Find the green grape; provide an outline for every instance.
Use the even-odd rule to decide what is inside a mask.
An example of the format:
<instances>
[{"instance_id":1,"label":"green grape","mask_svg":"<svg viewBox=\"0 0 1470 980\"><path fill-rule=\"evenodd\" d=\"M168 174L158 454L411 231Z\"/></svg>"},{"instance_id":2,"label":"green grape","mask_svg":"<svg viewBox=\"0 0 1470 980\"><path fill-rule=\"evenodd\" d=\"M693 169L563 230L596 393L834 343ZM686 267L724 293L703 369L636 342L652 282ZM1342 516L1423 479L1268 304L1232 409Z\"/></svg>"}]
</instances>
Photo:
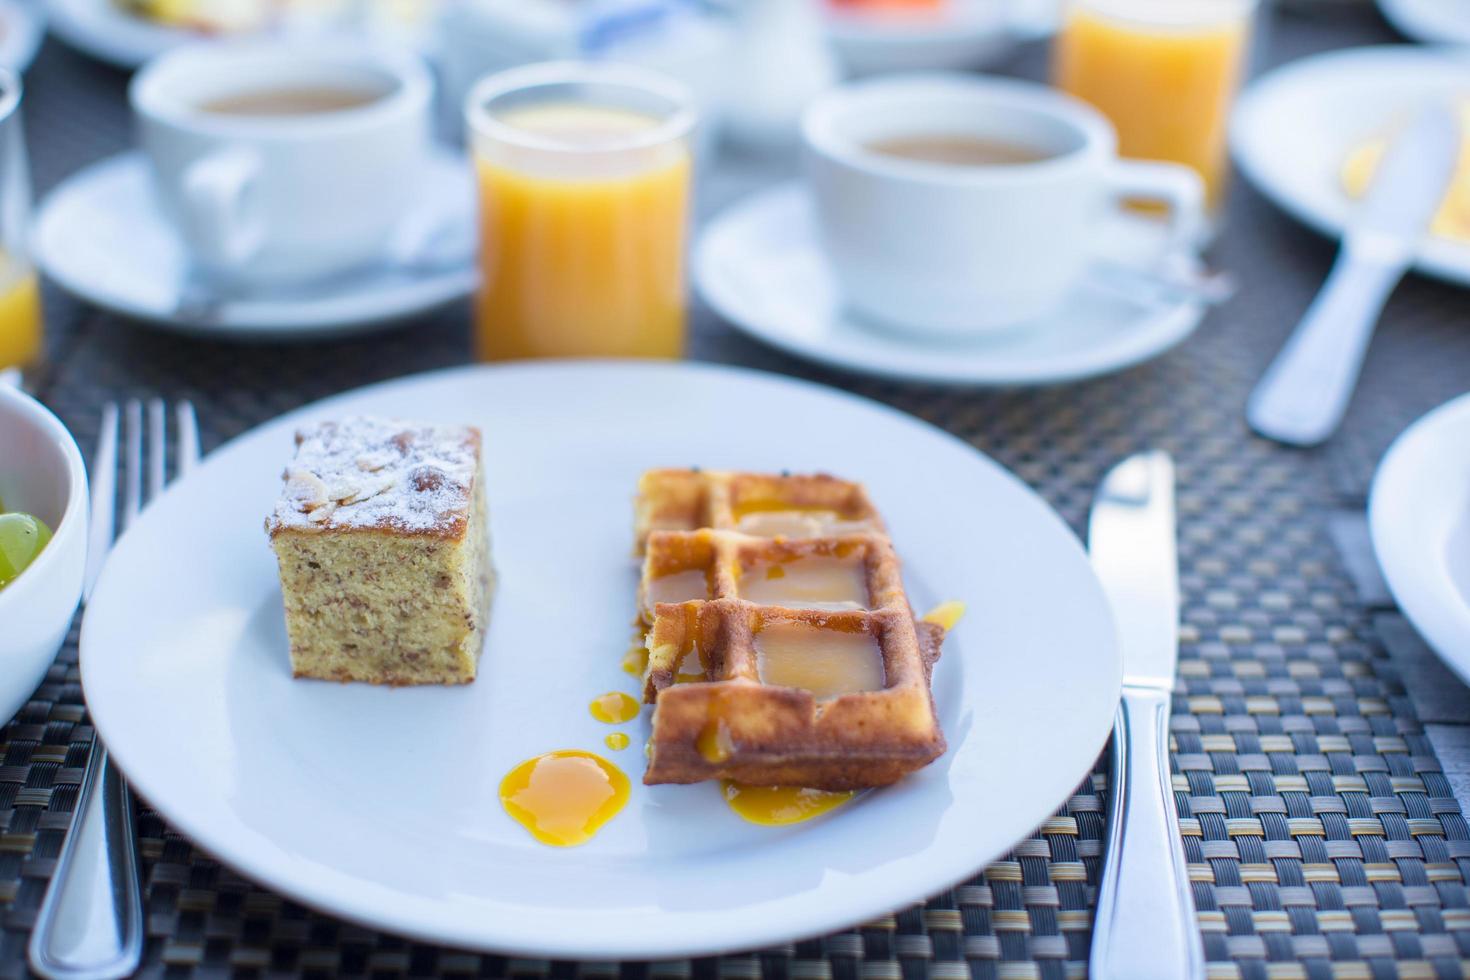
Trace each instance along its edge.
<instances>
[{"instance_id":1,"label":"green grape","mask_svg":"<svg viewBox=\"0 0 1470 980\"><path fill-rule=\"evenodd\" d=\"M0 513L0 588L4 588L32 563L50 540L53 533L45 523L31 515L19 513Z\"/></svg>"}]
</instances>

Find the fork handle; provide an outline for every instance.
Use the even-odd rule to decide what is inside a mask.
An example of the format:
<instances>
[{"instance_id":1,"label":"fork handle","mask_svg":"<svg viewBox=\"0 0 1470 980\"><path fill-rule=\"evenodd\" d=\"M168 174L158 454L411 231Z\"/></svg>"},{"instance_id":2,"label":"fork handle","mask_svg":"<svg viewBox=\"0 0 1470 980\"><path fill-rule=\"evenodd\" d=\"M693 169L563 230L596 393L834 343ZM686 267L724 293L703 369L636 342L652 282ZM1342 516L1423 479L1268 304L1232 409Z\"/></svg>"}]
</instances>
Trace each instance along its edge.
<instances>
[{"instance_id":1,"label":"fork handle","mask_svg":"<svg viewBox=\"0 0 1470 980\"><path fill-rule=\"evenodd\" d=\"M1192 980L1205 976L1203 947L1195 916L1171 784L1168 747L1169 693L1146 688L1125 686L1114 728L1106 854L1099 891L1088 975L1098 980Z\"/></svg>"},{"instance_id":2,"label":"fork handle","mask_svg":"<svg viewBox=\"0 0 1470 980\"><path fill-rule=\"evenodd\" d=\"M37 973L54 980L111 980L132 975L140 965L143 943L143 918L132 798L124 780L95 736L71 824L42 905L29 945L30 964Z\"/></svg>"}]
</instances>

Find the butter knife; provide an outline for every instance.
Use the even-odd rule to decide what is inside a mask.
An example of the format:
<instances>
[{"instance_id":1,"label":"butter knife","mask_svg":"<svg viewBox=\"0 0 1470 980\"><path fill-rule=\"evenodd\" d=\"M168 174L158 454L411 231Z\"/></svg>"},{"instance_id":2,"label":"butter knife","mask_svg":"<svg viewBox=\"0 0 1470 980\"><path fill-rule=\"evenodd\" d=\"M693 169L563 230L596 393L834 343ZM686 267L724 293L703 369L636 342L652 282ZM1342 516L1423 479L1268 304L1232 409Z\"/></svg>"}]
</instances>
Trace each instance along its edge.
<instances>
[{"instance_id":1,"label":"butter knife","mask_svg":"<svg viewBox=\"0 0 1470 980\"><path fill-rule=\"evenodd\" d=\"M1123 689L1113 736L1106 845L1088 974L1096 980L1191 980L1205 977L1203 947L1196 921L1171 784L1168 733L1171 694L1177 661L1178 597L1173 466L1168 454L1154 450L1127 458L1108 473L1097 494L1090 516L1089 543L1092 563L1115 615L1123 659Z\"/></svg>"},{"instance_id":2,"label":"butter knife","mask_svg":"<svg viewBox=\"0 0 1470 980\"><path fill-rule=\"evenodd\" d=\"M1424 107L1405 132L1389 143L1364 197L1351 214L1336 261L1320 291L1287 342L1250 396L1246 413L1250 426L1265 437L1294 446L1316 446L1335 432L1348 404L1374 329L1388 297L1405 274L1453 176L1460 149L1459 123L1453 110L1445 103L1433 102Z\"/></svg>"}]
</instances>

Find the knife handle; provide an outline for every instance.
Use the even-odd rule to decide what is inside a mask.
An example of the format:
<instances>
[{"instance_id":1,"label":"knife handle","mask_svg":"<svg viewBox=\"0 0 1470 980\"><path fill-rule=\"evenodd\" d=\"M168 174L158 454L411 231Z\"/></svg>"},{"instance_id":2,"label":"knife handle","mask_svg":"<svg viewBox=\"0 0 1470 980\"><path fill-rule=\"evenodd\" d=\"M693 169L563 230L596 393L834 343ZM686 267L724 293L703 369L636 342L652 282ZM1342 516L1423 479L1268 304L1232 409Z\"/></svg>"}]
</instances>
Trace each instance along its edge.
<instances>
[{"instance_id":1,"label":"knife handle","mask_svg":"<svg viewBox=\"0 0 1470 980\"><path fill-rule=\"evenodd\" d=\"M1321 443L1335 431L1349 403L1366 350L1385 302L1407 269L1408 256L1393 249L1358 248L1345 244L1315 299L1250 396L1246 416L1252 428L1271 439L1296 446L1312 446Z\"/></svg>"},{"instance_id":2,"label":"knife handle","mask_svg":"<svg viewBox=\"0 0 1470 980\"><path fill-rule=\"evenodd\" d=\"M1106 851L1098 897L1088 975L1097 980L1192 980L1205 977L1203 945L1196 921L1171 784L1168 743L1169 693L1125 686L1114 729Z\"/></svg>"}]
</instances>

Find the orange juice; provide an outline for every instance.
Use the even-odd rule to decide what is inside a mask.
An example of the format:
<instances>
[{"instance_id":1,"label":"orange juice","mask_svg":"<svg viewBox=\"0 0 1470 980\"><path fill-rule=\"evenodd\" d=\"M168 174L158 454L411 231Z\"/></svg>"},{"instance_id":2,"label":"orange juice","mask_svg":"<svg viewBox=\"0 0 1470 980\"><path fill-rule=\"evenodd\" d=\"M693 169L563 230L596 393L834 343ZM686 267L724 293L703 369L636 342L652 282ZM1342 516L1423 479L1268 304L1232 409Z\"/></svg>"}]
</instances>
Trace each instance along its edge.
<instances>
[{"instance_id":1,"label":"orange juice","mask_svg":"<svg viewBox=\"0 0 1470 980\"><path fill-rule=\"evenodd\" d=\"M1073 0L1054 48L1054 73L1057 86L1097 107L1117 127L1120 155L1133 158L1172 161L1192 166L1205 181L1208 205L1219 205L1227 176L1226 139L1228 114L1239 81L1250 31L1251 0Z\"/></svg>"},{"instance_id":2,"label":"orange juice","mask_svg":"<svg viewBox=\"0 0 1470 980\"><path fill-rule=\"evenodd\" d=\"M28 365L40 355L42 343L42 321L38 283L36 273L26 265L18 268L11 267L6 270L9 274L0 279L0 368Z\"/></svg>"},{"instance_id":3,"label":"orange juice","mask_svg":"<svg viewBox=\"0 0 1470 980\"><path fill-rule=\"evenodd\" d=\"M637 356L674 358L682 353L685 329L684 253L691 168L690 154L682 138L659 147L639 146L635 160L608 164L609 148L638 143L661 124L656 117L615 107L565 102L516 108L496 115L499 124L535 138L531 150L519 154L513 146L500 153L492 140L477 142L476 158L481 202L481 265L483 280L476 311L476 351L484 359L560 356Z\"/></svg>"}]
</instances>

